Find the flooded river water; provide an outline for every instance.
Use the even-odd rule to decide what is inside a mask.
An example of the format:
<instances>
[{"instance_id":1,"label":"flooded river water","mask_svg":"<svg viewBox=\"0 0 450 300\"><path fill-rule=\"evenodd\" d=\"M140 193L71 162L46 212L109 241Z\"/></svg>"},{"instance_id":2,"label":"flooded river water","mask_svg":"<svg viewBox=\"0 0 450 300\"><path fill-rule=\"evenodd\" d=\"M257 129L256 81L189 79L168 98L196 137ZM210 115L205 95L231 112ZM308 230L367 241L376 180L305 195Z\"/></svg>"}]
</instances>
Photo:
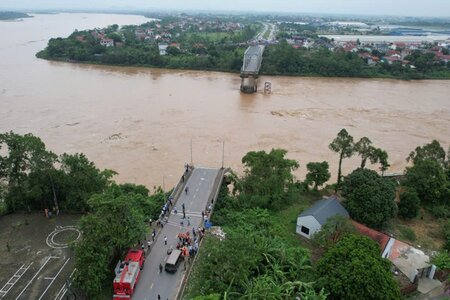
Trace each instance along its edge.
<instances>
[{"instance_id":1,"label":"flooded river water","mask_svg":"<svg viewBox=\"0 0 450 300\"><path fill-rule=\"evenodd\" d=\"M406 164L405 157L417 146L437 139L448 148L450 141L450 81L414 81L281 77L260 77L260 87L266 80L272 83L272 94L243 95L239 91L240 75L225 73L82 65L52 62L35 58L35 53L44 48L49 38L68 35L75 29L101 27L111 24L136 24L145 22L145 18L139 16L84 14L61 14L57 15L39 15L21 22L0 22L0 131L30 132L42 138L48 148L57 153L83 152L101 168L109 168L118 171L117 180L141 183L150 187L162 184L164 178L166 187L173 186L182 172L183 164L191 161L191 140L193 161L195 165L217 167L222 165L222 142L225 141L224 164L240 171L242 155L252 150L269 150L274 147L287 149L289 158L298 160L301 166L296 175L303 179L307 162L328 160L334 178L339 157L327 148L341 128L345 128L357 139L365 135L390 154L391 172L402 171ZM359 158L353 158L344 162L344 175L359 163Z\"/></svg>"}]
</instances>

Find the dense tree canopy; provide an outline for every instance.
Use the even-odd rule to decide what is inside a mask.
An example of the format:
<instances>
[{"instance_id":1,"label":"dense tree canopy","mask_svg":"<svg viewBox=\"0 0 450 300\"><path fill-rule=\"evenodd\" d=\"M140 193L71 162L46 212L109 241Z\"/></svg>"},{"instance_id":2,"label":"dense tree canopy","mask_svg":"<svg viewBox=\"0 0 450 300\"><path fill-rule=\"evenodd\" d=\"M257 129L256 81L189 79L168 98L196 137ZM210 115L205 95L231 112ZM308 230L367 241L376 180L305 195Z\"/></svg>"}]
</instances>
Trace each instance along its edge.
<instances>
[{"instance_id":1,"label":"dense tree canopy","mask_svg":"<svg viewBox=\"0 0 450 300\"><path fill-rule=\"evenodd\" d=\"M0 155L0 180L5 188L5 201L8 211L28 209L42 210L46 208L50 209L83 212L88 208L87 201L93 194L102 192L110 186L112 177L116 173L111 170L100 170L83 154L64 154L59 157L46 149L45 145L39 138L29 134L22 135L11 132L0 134L0 147L5 155Z\"/></svg>"},{"instance_id":2,"label":"dense tree canopy","mask_svg":"<svg viewBox=\"0 0 450 300\"><path fill-rule=\"evenodd\" d=\"M6 183L8 187L8 193L6 196L6 204L9 211L13 211L26 208L30 209L34 205L29 201L33 194L29 194L31 188L28 179L36 177L38 173L45 177L49 185L50 183L49 173L52 169L57 157L55 154L47 150L41 139L31 134L20 135L12 132L0 134L0 149L4 149L7 155L0 155L0 180ZM34 194L39 194L40 191L35 190Z\"/></svg>"},{"instance_id":3,"label":"dense tree canopy","mask_svg":"<svg viewBox=\"0 0 450 300\"><path fill-rule=\"evenodd\" d=\"M327 161L322 161L324 162L311 162L307 164L307 168L308 172L306 175L306 182L308 185L313 184L313 189L317 191L319 186L323 185L325 183L330 179L331 175L329 171L329 165Z\"/></svg>"},{"instance_id":4,"label":"dense tree canopy","mask_svg":"<svg viewBox=\"0 0 450 300\"><path fill-rule=\"evenodd\" d=\"M418 213L420 206L420 200L417 194L414 189L411 189L404 192L400 195L400 201L398 207L398 215L406 219L411 219L416 217Z\"/></svg>"},{"instance_id":5,"label":"dense tree canopy","mask_svg":"<svg viewBox=\"0 0 450 300\"><path fill-rule=\"evenodd\" d=\"M440 204L449 205L450 201L449 197L450 193L449 189L450 185L449 180L443 168L436 160L430 159L425 159L423 160L417 160L414 166L407 168L404 185L416 191L423 205L436 205Z\"/></svg>"},{"instance_id":6,"label":"dense tree canopy","mask_svg":"<svg viewBox=\"0 0 450 300\"><path fill-rule=\"evenodd\" d=\"M76 286L84 292L89 299L97 299L104 288L105 281L111 275L111 265L114 260L130 247L137 244L137 241L145 236L146 227L144 222L147 218L142 209L142 195L130 193L120 195L116 198L112 192L94 195L89 199L90 213L82 217L79 226L82 233L82 240L75 247L75 266L77 270L74 278Z\"/></svg>"},{"instance_id":7,"label":"dense tree canopy","mask_svg":"<svg viewBox=\"0 0 450 300\"><path fill-rule=\"evenodd\" d=\"M235 187L242 201L246 203L250 206L254 206L266 208L279 208L285 205L294 190L294 177L292 172L300 166L296 161L285 158L287 151L280 149L272 149L268 154L264 151L252 152L247 153L242 159L244 167L244 176L236 181Z\"/></svg>"},{"instance_id":8,"label":"dense tree canopy","mask_svg":"<svg viewBox=\"0 0 450 300\"><path fill-rule=\"evenodd\" d=\"M311 278L311 268L308 251L297 246L289 245L286 241L279 237L277 225L270 212L264 209L255 209L233 210L227 209L219 224L227 234L225 240L221 241L214 237L207 237L203 249L208 252L200 252L200 258L192 276L200 276L198 280L199 287L194 293L206 295L219 292L223 295L226 291L228 299L292 299L298 296L305 296L301 299L325 299L323 292L317 295L309 282Z\"/></svg>"},{"instance_id":9,"label":"dense tree canopy","mask_svg":"<svg viewBox=\"0 0 450 300\"><path fill-rule=\"evenodd\" d=\"M97 168L94 163L88 160L84 154L77 154L72 155L68 154L61 155L60 159L62 172L59 172L60 177L55 179L57 183L61 184L60 195L63 201L62 202L61 207L76 211L87 211L87 201L90 196L96 193L100 193L106 189L111 183L111 179L115 172L107 169L102 171Z\"/></svg>"},{"instance_id":10,"label":"dense tree canopy","mask_svg":"<svg viewBox=\"0 0 450 300\"><path fill-rule=\"evenodd\" d=\"M385 222L394 216L397 210L397 207L394 201L395 195L395 185L391 180L380 177L377 173L371 170L363 169L358 168L346 177L343 183L342 191L345 198L344 205L352 218L371 227L379 228L383 226Z\"/></svg>"},{"instance_id":11,"label":"dense tree canopy","mask_svg":"<svg viewBox=\"0 0 450 300\"><path fill-rule=\"evenodd\" d=\"M326 223L322 226L321 230L315 233L312 238L313 243L323 249L327 250L335 245L344 237L350 234L356 233L356 229L349 219L344 217L340 215L337 215L328 219Z\"/></svg>"},{"instance_id":12,"label":"dense tree canopy","mask_svg":"<svg viewBox=\"0 0 450 300\"><path fill-rule=\"evenodd\" d=\"M328 299L353 299L357 300L362 299L400 299L399 287L395 281L390 270L390 263L388 260L381 258L379 247L375 242L366 237L355 235L350 235L344 237L321 258L317 264L318 286L323 288L330 293Z\"/></svg>"},{"instance_id":13,"label":"dense tree canopy","mask_svg":"<svg viewBox=\"0 0 450 300\"><path fill-rule=\"evenodd\" d=\"M421 161L428 159L433 160L440 164L441 166L445 166L445 159L446 155L445 151L437 140L433 140L432 142L423 146L418 146L415 150L411 152L407 158L407 161L411 161L415 164Z\"/></svg>"}]
</instances>

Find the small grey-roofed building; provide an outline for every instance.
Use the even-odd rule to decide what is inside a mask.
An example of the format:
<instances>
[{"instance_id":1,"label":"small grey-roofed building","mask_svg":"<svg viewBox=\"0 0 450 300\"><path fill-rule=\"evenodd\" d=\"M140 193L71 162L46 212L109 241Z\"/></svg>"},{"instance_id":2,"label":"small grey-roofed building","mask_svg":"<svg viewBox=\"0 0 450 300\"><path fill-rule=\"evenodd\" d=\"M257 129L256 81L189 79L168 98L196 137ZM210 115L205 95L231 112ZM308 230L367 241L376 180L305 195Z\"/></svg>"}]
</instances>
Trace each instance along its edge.
<instances>
[{"instance_id":1,"label":"small grey-roofed building","mask_svg":"<svg viewBox=\"0 0 450 300\"><path fill-rule=\"evenodd\" d=\"M328 219L337 215L340 215L349 219L349 215L345 208L341 205L335 197L330 197L318 201L312 206L307 209L300 214L297 219L297 227L296 232L301 235L309 239L315 233L321 230L322 226L325 224Z\"/></svg>"}]
</instances>

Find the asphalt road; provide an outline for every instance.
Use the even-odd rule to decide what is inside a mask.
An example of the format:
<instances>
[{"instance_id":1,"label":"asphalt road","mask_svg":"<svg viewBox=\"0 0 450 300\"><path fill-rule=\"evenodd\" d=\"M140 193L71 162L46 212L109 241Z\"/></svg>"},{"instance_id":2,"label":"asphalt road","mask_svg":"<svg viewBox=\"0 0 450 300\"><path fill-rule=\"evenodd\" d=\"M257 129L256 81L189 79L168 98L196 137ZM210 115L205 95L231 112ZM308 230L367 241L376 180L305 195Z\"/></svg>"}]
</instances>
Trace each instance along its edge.
<instances>
[{"instance_id":1,"label":"asphalt road","mask_svg":"<svg viewBox=\"0 0 450 300\"><path fill-rule=\"evenodd\" d=\"M159 265L161 262L164 266L164 261L167 257L167 249L171 247L175 248L178 233L190 230L192 233L192 226L199 227L202 221L201 213L204 209L209 199L213 197L214 182L218 174L219 169L201 168L195 168L193 171L186 184L189 188L188 193L183 192L177 201L176 205L178 212L177 214L171 213L168 222L164 227L153 244L151 252L147 256L144 269L142 270L138 284L132 299L137 300L157 300L158 293L162 300L171 300L175 298L185 273L183 263L181 262L177 272L173 274L165 271L159 272ZM185 203L186 218L189 217L191 226L187 226L187 219L184 220L184 226L179 225L182 218L182 204ZM168 246L164 245L164 236L167 236L168 242Z\"/></svg>"}]
</instances>

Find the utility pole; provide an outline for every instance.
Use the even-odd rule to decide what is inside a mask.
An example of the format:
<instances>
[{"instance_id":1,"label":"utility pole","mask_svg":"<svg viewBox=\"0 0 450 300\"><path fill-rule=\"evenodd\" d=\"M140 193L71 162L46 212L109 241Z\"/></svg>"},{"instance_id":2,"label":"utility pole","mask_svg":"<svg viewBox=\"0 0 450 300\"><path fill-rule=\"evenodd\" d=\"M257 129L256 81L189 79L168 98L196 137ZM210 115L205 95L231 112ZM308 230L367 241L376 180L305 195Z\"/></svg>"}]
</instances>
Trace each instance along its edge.
<instances>
[{"instance_id":1,"label":"utility pole","mask_svg":"<svg viewBox=\"0 0 450 300\"><path fill-rule=\"evenodd\" d=\"M163 190L164 200L166 200L165 197L166 196L165 189L165 176L163 173L163 181L162 186L163 184Z\"/></svg>"},{"instance_id":2,"label":"utility pole","mask_svg":"<svg viewBox=\"0 0 450 300\"><path fill-rule=\"evenodd\" d=\"M223 144L222 147L223 145L222 150L222 170L224 167L224 146L225 142L223 140Z\"/></svg>"},{"instance_id":3,"label":"utility pole","mask_svg":"<svg viewBox=\"0 0 450 300\"><path fill-rule=\"evenodd\" d=\"M191 137L190 143L190 147L191 161L191 167L193 164L193 156L192 143L192 139Z\"/></svg>"},{"instance_id":4,"label":"utility pole","mask_svg":"<svg viewBox=\"0 0 450 300\"><path fill-rule=\"evenodd\" d=\"M54 185L51 174L49 174L50 179L52 187L53 197L53 199L57 215L59 215L59 208L56 194Z\"/></svg>"}]
</instances>

